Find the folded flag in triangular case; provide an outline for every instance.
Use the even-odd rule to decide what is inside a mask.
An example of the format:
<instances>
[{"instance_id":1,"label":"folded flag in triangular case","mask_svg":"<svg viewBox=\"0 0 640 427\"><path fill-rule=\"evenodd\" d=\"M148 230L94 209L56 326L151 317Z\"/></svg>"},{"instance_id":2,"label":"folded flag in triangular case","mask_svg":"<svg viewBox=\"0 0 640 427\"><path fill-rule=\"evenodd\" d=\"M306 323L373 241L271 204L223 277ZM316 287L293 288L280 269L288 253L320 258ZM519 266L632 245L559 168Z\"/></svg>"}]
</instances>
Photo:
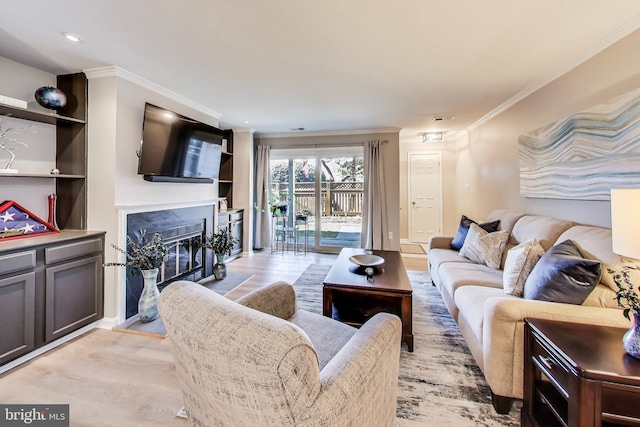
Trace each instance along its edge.
<instances>
[{"instance_id":1,"label":"folded flag in triangular case","mask_svg":"<svg viewBox=\"0 0 640 427\"><path fill-rule=\"evenodd\" d=\"M24 208L14 201L4 201L0 206L0 241L45 234L56 233L60 232L50 224L42 220Z\"/></svg>"}]
</instances>

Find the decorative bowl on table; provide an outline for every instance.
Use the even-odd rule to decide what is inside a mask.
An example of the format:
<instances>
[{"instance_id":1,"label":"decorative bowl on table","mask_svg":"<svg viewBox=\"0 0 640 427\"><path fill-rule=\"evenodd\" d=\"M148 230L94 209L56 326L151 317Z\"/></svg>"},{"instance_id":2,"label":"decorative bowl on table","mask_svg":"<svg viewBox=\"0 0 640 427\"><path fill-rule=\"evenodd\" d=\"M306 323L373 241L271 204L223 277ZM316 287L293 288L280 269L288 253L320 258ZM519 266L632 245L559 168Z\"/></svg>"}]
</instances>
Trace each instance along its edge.
<instances>
[{"instance_id":1,"label":"decorative bowl on table","mask_svg":"<svg viewBox=\"0 0 640 427\"><path fill-rule=\"evenodd\" d=\"M363 254L359 255L354 255L349 257L349 260L353 263L363 267L372 267L380 265L384 263L384 259L380 256L369 254Z\"/></svg>"}]
</instances>

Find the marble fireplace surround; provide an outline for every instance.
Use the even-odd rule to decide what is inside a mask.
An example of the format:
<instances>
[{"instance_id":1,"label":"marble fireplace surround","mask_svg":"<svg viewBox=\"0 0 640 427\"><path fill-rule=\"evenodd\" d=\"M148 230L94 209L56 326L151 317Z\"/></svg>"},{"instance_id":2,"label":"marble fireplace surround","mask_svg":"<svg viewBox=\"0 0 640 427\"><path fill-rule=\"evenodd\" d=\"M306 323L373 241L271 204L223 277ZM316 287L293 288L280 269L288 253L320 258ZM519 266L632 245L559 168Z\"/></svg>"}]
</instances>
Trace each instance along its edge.
<instances>
[{"instance_id":1,"label":"marble fireplace surround","mask_svg":"<svg viewBox=\"0 0 640 427\"><path fill-rule=\"evenodd\" d=\"M199 244L204 238L215 230L216 208L216 200L202 204L192 205L161 205L126 207L120 207L120 227L123 245L119 247L126 247L126 237L130 236L136 242L144 230L149 238L154 232L159 232L170 249L170 253L159 275L159 288L161 289L173 281L183 279L197 281L212 274L213 260L213 252L204 248L199 248ZM127 267L120 282L120 313L127 322L137 319L137 304L142 288L142 276L134 273Z\"/></svg>"}]
</instances>

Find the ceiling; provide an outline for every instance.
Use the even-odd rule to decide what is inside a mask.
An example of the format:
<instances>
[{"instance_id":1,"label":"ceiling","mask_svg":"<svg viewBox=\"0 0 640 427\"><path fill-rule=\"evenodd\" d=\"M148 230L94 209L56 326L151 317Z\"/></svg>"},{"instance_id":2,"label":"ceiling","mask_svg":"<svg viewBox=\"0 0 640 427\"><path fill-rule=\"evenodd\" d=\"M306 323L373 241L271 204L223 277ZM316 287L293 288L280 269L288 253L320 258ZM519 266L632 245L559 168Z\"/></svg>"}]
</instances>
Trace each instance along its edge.
<instances>
[{"instance_id":1,"label":"ceiling","mask_svg":"<svg viewBox=\"0 0 640 427\"><path fill-rule=\"evenodd\" d=\"M185 97L221 115L221 127L250 127L259 134L296 133L290 128L304 128L307 132L397 128L410 137L429 131L455 132L464 130L567 71L640 26L640 3L636 0L484 0L319 0L3 0L0 16L0 55L56 74L114 65ZM61 32L77 33L84 40L77 45L67 41ZM433 122L432 117L455 116L453 121Z\"/></svg>"}]
</instances>

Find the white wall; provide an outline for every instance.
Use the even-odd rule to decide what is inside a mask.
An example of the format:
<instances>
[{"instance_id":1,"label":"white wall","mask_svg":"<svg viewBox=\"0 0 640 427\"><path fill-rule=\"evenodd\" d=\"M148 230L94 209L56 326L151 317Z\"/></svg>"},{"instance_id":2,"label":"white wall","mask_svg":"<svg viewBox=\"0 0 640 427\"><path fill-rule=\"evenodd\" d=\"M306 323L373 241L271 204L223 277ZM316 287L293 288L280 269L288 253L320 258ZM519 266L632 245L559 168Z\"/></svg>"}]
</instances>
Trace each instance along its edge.
<instances>
[{"instance_id":1,"label":"white wall","mask_svg":"<svg viewBox=\"0 0 640 427\"><path fill-rule=\"evenodd\" d=\"M610 227L610 203L606 201L591 201L523 198L519 193L518 136L522 134L609 100L640 86L640 31L636 31L561 77L521 101L488 122L480 126L458 141L455 169L455 209L448 214L456 217L465 212L474 218L483 219L489 211L498 208L506 208L531 213L550 215L583 223ZM471 192L463 191L465 183L470 183Z\"/></svg>"},{"instance_id":2,"label":"white wall","mask_svg":"<svg viewBox=\"0 0 640 427\"><path fill-rule=\"evenodd\" d=\"M154 210L214 203L217 195L217 184L162 183L146 182L137 172L137 159L136 152L139 148L144 114L144 103L148 102L214 126L218 126L218 120L173 98L111 73L100 72L95 74L88 70L89 83L88 192L88 228L107 231L105 258L106 262L120 261L119 255L110 244L125 248L125 217L127 212ZM124 268L110 267L105 269L105 318L124 320Z\"/></svg>"},{"instance_id":3,"label":"white wall","mask_svg":"<svg viewBox=\"0 0 640 427\"><path fill-rule=\"evenodd\" d=\"M403 239L408 238L407 180L408 176L407 153L413 151L441 151L443 159L443 205L445 234L454 235L461 213L481 221L493 209L504 209L558 217L582 223L610 227L610 203L606 201L591 201L525 198L519 195L518 137L522 134L617 97L640 86L640 31L636 31L572 70L514 105L510 108L455 140L423 144L414 137L401 137L400 152L400 179L401 235Z\"/></svg>"},{"instance_id":4,"label":"white wall","mask_svg":"<svg viewBox=\"0 0 640 427\"><path fill-rule=\"evenodd\" d=\"M255 168L254 162L253 145L253 132L248 129L233 129L234 136L233 191L233 209L244 209L243 228L243 255L250 256L253 252L253 224L255 213L253 206L254 172Z\"/></svg>"}]
</instances>

